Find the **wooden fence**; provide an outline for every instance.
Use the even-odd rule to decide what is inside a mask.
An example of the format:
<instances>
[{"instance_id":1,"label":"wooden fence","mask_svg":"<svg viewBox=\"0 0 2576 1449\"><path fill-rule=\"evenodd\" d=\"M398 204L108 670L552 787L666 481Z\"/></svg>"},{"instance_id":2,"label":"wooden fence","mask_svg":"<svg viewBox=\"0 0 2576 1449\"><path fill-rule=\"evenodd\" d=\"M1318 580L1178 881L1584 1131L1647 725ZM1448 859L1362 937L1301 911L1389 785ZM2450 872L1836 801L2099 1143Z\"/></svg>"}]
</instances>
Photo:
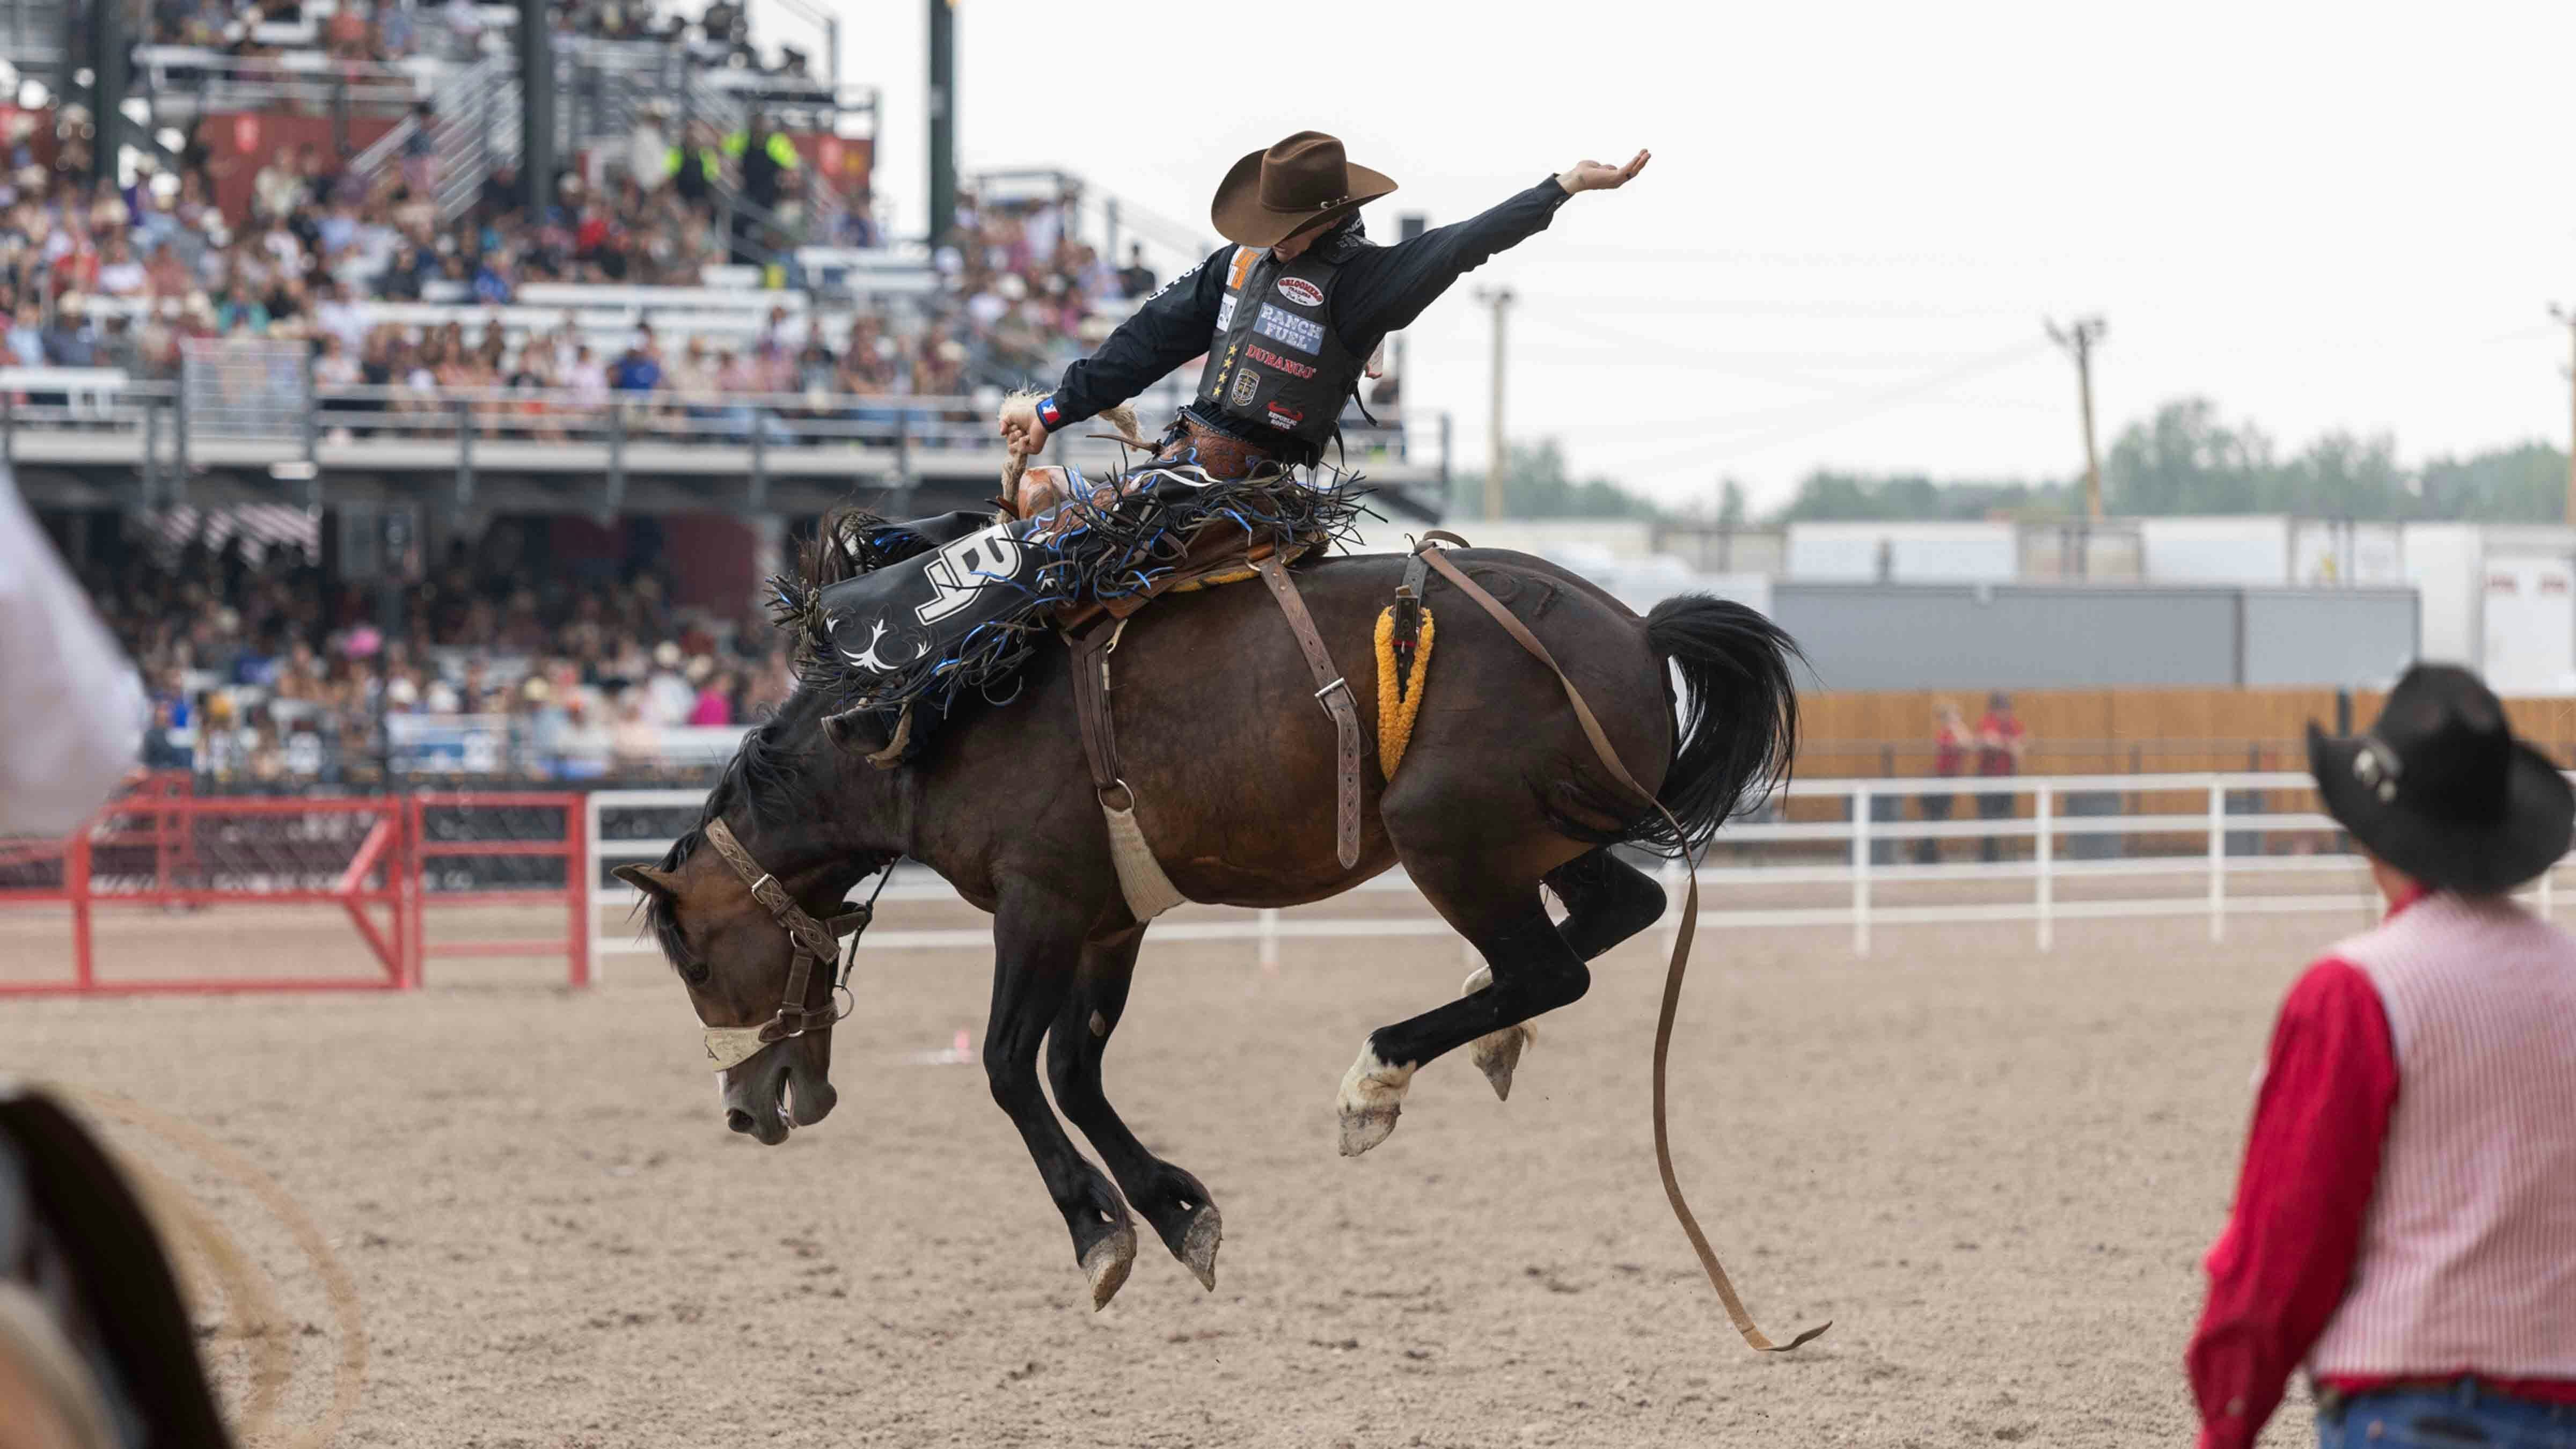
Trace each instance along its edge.
<instances>
[{"instance_id":1,"label":"wooden fence","mask_svg":"<svg viewBox=\"0 0 2576 1449\"><path fill-rule=\"evenodd\" d=\"M2022 770L2026 774L2136 773L2304 769L2306 725L2313 720L2332 733L2338 728L2338 692L2325 689L2176 689L2016 690L2012 703L2028 734ZM1911 777L1936 774L1933 743L1938 702L1955 703L1972 731L1986 709L1985 695L1971 691L1811 692L1800 697L1805 731L1799 771L1818 778ZM2576 765L2576 698L2526 698L2505 701L2515 732L2564 765ZM2353 692L2348 709L2353 728L2365 728L2382 704L2379 693Z\"/></svg>"}]
</instances>

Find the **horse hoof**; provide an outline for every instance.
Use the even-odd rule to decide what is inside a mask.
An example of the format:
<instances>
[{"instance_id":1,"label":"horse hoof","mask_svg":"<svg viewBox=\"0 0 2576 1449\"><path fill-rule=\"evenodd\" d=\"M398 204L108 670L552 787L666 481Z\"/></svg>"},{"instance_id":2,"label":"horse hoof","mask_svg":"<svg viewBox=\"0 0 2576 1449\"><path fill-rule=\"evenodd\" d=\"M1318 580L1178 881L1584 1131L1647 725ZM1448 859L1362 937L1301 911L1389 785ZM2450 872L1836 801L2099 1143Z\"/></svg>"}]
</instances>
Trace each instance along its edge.
<instances>
[{"instance_id":1,"label":"horse hoof","mask_svg":"<svg viewBox=\"0 0 2576 1449\"><path fill-rule=\"evenodd\" d=\"M1393 1130L1401 1110L1401 1102L1416 1066L1389 1064L1378 1056L1373 1045L1366 1046L1346 1075L1339 1091L1340 1153L1353 1158L1383 1141Z\"/></svg>"},{"instance_id":2,"label":"horse hoof","mask_svg":"<svg viewBox=\"0 0 2576 1449\"><path fill-rule=\"evenodd\" d=\"M1192 1215L1181 1246L1176 1255L1208 1291L1213 1291L1215 1284L1214 1261L1222 1237L1221 1219L1213 1203L1201 1205Z\"/></svg>"},{"instance_id":3,"label":"horse hoof","mask_svg":"<svg viewBox=\"0 0 2576 1449\"><path fill-rule=\"evenodd\" d=\"M1525 1048L1535 1042L1535 1031L1526 1023L1478 1039L1471 1047L1471 1059L1482 1072L1500 1100L1508 1101L1517 1064Z\"/></svg>"},{"instance_id":4,"label":"horse hoof","mask_svg":"<svg viewBox=\"0 0 2576 1449\"><path fill-rule=\"evenodd\" d=\"M1384 1107L1344 1113L1340 1121L1340 1154L1346 1157L1357 1157L1385 1140L1393 1131L1401 1110L1399 1106L1389 1105Z\"/></svg>"},{"instance_id":5,"label":"horse hoof","mask_svg":"<svg viewBox=\"0 0 2576 1449\"><path fill-rule=\"evenodd\" d=\"M1096 1243L1082 1256L1081 1265L1090 1282L1095 1313L1105 1307L1127 1280L1136 1254L1136 1239L1131 1225L1122 1224L1113 1234Z\"/></svg>"}]
</instances>

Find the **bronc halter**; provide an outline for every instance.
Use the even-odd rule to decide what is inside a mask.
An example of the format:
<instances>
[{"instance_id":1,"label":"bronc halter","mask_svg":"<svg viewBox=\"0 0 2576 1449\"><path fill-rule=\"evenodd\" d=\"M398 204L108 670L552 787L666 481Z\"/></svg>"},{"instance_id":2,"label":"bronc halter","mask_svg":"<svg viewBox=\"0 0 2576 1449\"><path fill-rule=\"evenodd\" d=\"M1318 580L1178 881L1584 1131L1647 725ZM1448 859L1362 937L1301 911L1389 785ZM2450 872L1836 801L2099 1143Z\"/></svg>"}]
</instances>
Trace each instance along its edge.
<instances>
[{"instance_id":1,"label":"bronc halter","mask_svg":"<svg viewBox=\"0 0 2576 1449\"><path fill-rule=\"evenodd\" d=\"M830 1003L818 1008L806 1005L813 968L818 961L838 961L832 992L836 997L844 988L858 938L872 919L875 900L891 875L891 860L882 869L877 886L867 902L820 921L799 907L775 876L762 869L720 818L709 823L703 834L790 938L794 954L782 1003L769 1021L753 1027L704 1027L705 1050L715 1070L723 1072L747 1060L768 1045L832 1026L847 1013ZM850 937L850 956L844 960L838 938Z\"/></svg>"}]
</instances>

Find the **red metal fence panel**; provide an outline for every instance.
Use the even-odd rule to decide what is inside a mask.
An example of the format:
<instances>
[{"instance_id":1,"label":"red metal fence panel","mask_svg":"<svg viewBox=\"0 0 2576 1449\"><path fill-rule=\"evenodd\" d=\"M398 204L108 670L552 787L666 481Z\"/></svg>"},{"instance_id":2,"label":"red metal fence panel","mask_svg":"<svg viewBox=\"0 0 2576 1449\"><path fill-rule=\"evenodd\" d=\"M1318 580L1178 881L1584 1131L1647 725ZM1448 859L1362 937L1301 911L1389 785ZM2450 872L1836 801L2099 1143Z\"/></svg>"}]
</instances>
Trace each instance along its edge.
<instances>
[{"instance_id":1,"label":"red metal fence panel","mask_svg":"<svg viewBox=\"0 0 2576 1449\"><path fill-rule=\"evenodd\" d=\"M471 792L420 792L406 798L414 866L408 877L415 899L410 957L416 973L429 957L565 956L570 987L589 986L590 894L583 878L585 813L579 793ZM550 905L558 903L566 910L565 934L530 938L431 942L426 935L427 906ZM477 868L434 879L441 861L474 862Z\"/></svg>"},{"instance_id":2,"label":"red metal fence panel","mask_svg":"<svg viewBox=\"0 0 2576 1449\"><path fill-rule=\"evenodd\" d=\"M0 840L0 906L58 906L68 912L67 972L60 977L0 977L0 996L417 988L428 957L563 955L572 987L590 984L589 884L583 877L585 813L578 793L465 792L361 797L195 797L184 772L142 777L70 838L50 841ZM197 974L127 974L101 971L98 915L103 908L191 913L242 905L339 907L376 969L358 974L280 974L269 968L227 975L225 962L312 950L305 921L210 930L192 920L183 934ZM526 939L429 940L428 910L471 905L534 905L563 911L565 931Z\"/></svg>"}]
</instances>

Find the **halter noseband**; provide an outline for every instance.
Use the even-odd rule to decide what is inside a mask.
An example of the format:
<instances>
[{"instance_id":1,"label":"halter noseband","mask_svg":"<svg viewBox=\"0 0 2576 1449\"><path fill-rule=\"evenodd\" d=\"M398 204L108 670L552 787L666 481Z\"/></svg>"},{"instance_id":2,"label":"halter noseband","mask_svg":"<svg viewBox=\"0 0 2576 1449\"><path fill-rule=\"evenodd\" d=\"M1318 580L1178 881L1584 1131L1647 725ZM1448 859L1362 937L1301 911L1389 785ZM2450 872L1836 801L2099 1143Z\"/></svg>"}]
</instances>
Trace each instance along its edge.
<instances>
[{"instance_id":1,"label":"halter noseband","mask_svg":"<svg viewBox=\"0 0 2576 1449\"><path fill-rule=\"evenodd\" d=\"M770 1044L833 1025L842 1016L828 1003L819 1008L806 1005L814 964L840 957L839 937L856 938L871 921L874 899L821 921L804 911L772 874L763 870L720 818L707 824L704 836L749 888L753 897L789 935L794 953L782 1003L770 1020L755 1027L705 1027L705 1049L714 1069L720 1072L740 1064ZM880 893L892 870L888 867L877 884Z\"/></svg>"}]
</instances>

